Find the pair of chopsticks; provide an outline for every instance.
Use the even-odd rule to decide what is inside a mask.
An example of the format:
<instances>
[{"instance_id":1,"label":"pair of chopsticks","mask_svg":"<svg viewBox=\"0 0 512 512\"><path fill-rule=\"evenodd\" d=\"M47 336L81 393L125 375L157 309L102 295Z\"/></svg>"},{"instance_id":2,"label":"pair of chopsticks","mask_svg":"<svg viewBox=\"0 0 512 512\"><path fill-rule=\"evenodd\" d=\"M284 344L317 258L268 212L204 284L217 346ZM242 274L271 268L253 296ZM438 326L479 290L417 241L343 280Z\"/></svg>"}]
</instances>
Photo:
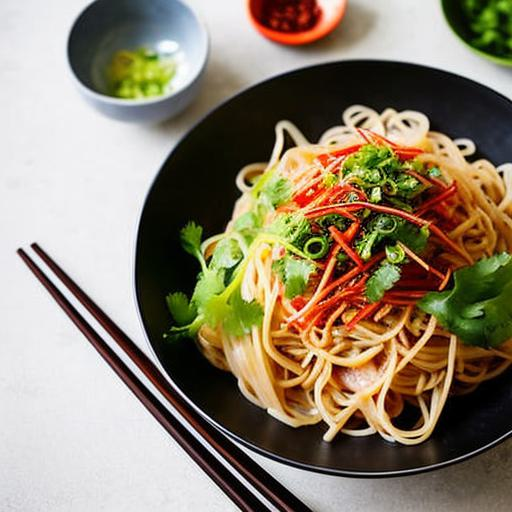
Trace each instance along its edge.
<instances>
[{"instance_id":1,"label":"pair of chopsticks","mask_svg":"<svg viewBox=\"0 0 512 512\"><path fill-rule=\"evenodd\" d=\"M217 453L219 459L193 435L176 416L171 413L131 370L71 303L39 266L22 248L18 249L18 254L54 299L112 369L154 417L175 440L242 511L258 512L272 509L269 505L282 512L312 512L309 508L218 430L205 420L174 390L154 363L138 347L92 300L37 243L30 245L34 251L66 288L106 331L117 345L136 366L166 400L210 448ZM243 483L231 470L235 470L253 489ZM264 498L268 504L263 501L254 490Z\"/></svg>"}]
</instances>

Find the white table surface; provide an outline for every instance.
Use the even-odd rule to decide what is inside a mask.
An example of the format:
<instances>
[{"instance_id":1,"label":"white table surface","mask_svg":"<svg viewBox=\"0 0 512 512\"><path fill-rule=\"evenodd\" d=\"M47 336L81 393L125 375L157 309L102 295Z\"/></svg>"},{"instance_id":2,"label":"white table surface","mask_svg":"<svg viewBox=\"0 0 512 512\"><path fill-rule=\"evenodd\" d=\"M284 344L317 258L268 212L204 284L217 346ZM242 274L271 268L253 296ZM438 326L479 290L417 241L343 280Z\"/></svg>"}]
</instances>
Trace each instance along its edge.
<instances>
[{"instance_id":1,"label":"white table surface","mask_svg":"<svg viewBox=\"0 0 512 512\"><path fill-rule=\"evenodd\" d=\"M246 86L283 71L323 61L350 58L379 58L404 60L436 66L476 79L511 97L512 93L512 69L503 69L476 57L453 37L443 20L438 0L350 0L348 12L339 29L321 43L305 48L287 48L272 44L253 31L246 17L244 0L195 0L190 2L205 19L211 35L211 57L204 86L196 103L177 119L160 126L144 127L113 122L92 111L76 94L69 79L64 50L69 27L86 0L0 0L0 242L0 511L234 511L234 506L164 432L105 365L15 256L15 248L37 240L55 256L140 345L145 346L132 295L132 250L138 214L147 189L159 167L181 134L214 105ZM338 478L307 473L255 456L259 462L317 511L475 510L509 511L512 494L512 440L472 460L430 474L394 479L370 480Z\"/></svg>"}]
</instances>

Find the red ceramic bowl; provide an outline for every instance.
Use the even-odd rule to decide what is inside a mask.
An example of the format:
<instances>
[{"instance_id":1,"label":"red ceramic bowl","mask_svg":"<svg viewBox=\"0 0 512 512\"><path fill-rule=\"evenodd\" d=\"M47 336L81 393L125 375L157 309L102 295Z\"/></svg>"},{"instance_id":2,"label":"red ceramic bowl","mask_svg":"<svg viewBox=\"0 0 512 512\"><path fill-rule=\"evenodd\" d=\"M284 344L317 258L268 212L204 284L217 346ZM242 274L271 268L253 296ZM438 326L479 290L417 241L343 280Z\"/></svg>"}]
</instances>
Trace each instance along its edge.
<instances>
[{"instance_id":1,"label":"red ceramic bowl","mask_svg":"<svg viewBox=\"0 0 512 512\"><path fill-rule=\"evenodd\" d=\"M321 12L318 22L311 28L305 31L297 32L285 32L274 30L262 24L262 9L266 2L270 2L273 0L248 0L247 4L249 17L251 22L258 32L270 40L283 44L290 45L299 45L311 43L322 38L334 30L341 21L345 13L347 4L347 0L316 0Z\"/></svg>"}]
</instances>

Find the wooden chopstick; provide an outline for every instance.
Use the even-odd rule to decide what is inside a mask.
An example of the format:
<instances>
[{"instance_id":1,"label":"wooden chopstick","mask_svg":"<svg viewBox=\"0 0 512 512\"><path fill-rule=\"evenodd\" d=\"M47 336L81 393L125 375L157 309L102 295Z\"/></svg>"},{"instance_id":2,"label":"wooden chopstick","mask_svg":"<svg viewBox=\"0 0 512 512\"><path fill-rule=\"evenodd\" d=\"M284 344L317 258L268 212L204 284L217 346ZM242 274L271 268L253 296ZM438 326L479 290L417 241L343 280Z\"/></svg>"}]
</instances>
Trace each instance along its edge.
<instances>
[{"instance_id":1,"label":"wooden chopstick","mask_svg":"<svg viewBox=\"0 0 512 512\"><path fill-rule=\"evenodd\" d=\"M77 299L91 314L155 387L201 437L233 468L279 511L286 512L312 512L309 508L225 436L197 413L172 387L157 367L138 347L92 300L38 244L32 244L33 249ZM23 250L19 248L18 253L36 276L101 355L155 417L201 467L226 493L242 510L268 510L268 508L215 459L210 452L206 451L207 456L196 446L197 440L160 403L110 348ZM180 431L177 438L173 431Z\"/></svg>"},{"instance_id":2,"label":"wooden chopstick","mask_svg":"<svg viewBox=\"0 0 512 512\"><path fill-rule=\"evenodd\" d=\"M260 510L269 510L254 494L239 481L235 479L232 473L213 456L156 398L131 371L57 288L53 284L36 264L23 250L19 248L18 253L26 264L65 312L108 364L147 409L164 428L192 458L232 500L241 510L249 512L256 512Z\"/></svg>"}]
</instances>

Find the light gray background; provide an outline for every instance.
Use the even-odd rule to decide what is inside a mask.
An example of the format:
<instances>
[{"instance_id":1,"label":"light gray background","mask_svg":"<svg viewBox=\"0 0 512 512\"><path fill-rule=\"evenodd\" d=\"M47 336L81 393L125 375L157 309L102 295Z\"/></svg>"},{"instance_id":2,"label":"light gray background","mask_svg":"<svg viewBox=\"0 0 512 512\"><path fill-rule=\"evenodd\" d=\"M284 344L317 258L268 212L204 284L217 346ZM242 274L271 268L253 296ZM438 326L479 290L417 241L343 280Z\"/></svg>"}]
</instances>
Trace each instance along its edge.
<instances>
[{"instance_id":1,"label":"light gray background","mask_svg":"<svg viewBox=\"0 0 512 512\"><path fill-rule=\"evenodd\" d=\"M73 19L87 2L82 0L0 0L0 312L0 511L223 511L235 508L187 457L120 383L17 259L14 250L35 240L47 248L140 344L145 345L132 297L132 249L136 222L146 190L166 155L184 131L211 107L247 85L283 71L323 61L350 58L388 58L423 63L454 71L482 82L511 97L512 70L500 68L473 55L454 38L444 22L438 0L351 0L347 14L339 29L321 43L305 48L284 48L264 40L248 25L244 0L190 1L207 23L211 36L212 51L204 88L196 103L176 120L155 128L125 125L102 118L83 103L72 88L64 56L66 36ZM431 474L388 480L343 479L308 473L255 457L317 511L478 510L509 511L512 492L512 440L475 459Z\"/></svg>"}]
</instances>

